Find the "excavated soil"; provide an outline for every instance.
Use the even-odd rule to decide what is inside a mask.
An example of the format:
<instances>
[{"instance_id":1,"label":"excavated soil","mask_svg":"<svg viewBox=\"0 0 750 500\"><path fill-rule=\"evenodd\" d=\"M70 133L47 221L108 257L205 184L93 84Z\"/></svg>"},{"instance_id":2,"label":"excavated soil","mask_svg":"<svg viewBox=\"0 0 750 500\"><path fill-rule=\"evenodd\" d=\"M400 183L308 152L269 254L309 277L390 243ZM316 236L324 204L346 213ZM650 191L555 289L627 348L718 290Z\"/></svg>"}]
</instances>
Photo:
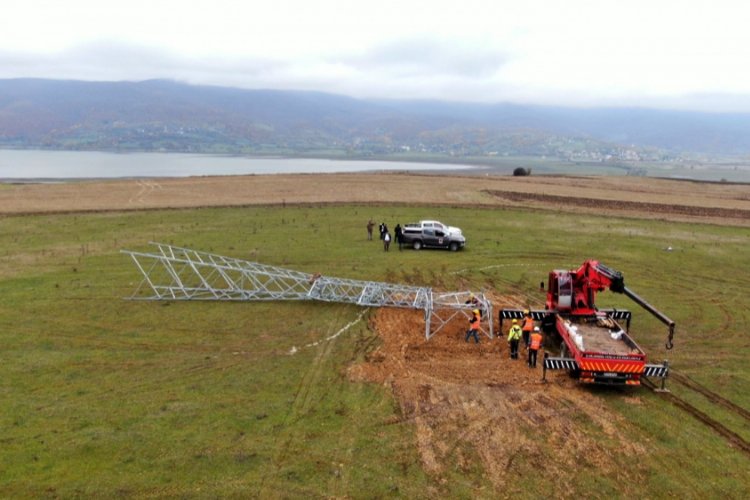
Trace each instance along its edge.
<instances>
[{"instance_id":1,"label":"excavated soil","mask_svg":"<svg viewBox=\"0 0 750 500\"><path fill-rule=\"evenodd\" d=\"M424 320L420 311L382 308L373 313L370 326L382 339L382 345L368 355L366 361L350 368L349 375L352 380L373 382L389 386L400 404L401 416L391 424L412 423L416 428L416 439L424 469L439 482L453 467L468 468L478 455L486 477L497 489L508 493L520 487L514 462L531 463L559 487L557 495L564 496L576 481L576 471L582 461L600 470L602 474L638 475L637 467L627 472L615 470L611 458L612 448L636 459L646 451L641 445L630 441L621 430L626 424L620 417L612 413L590 392L582 389L566 373L547 371L547 383L542 381L541 352L536 369L529 368L524 359L511 360L505 338L482 338L479 344L464 341L465 321L460 319L453 321L427 341L424 337ZM591 434L578 425L583 414L601 434ZM511 300L494 304L496 308L518 306ZM604 447L603 441L615 442ZM521 348L521 358L525 358L525 351Z\"/></svg>"}]
</instances>

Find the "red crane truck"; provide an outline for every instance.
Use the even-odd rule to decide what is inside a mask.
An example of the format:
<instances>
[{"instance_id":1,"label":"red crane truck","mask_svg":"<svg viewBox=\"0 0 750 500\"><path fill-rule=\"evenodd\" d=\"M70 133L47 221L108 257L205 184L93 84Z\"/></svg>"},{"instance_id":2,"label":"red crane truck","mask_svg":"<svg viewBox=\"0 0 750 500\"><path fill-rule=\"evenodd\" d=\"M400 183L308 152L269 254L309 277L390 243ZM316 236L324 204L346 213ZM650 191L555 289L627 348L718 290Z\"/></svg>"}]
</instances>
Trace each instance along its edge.
<instances>
[{"instance_id":1,"label":"red crane truck","mask_svg":"<svg viewBox=\"0 0 750 500\"><path fill-rule=\"evenodd\" d=\"M669 332L666 348L671 350L675 323L625 286L623 275L595 260L588 260L576 271L554 270L550 272L544 311L524 311L515 309L504 309L500 311L500 331L504 319L521 318L528 312L536 321L540 321L548 337L558 337L561 342L560 357L545 356L543 365L545 378L547 369L566 369L581 382L611 385L640 385L641 376L662 378L662 389L668 373L668 363L658 364L647 364L647 356L629 334L631 315L630 311L614 309L598 309L595 305L596 293L608 289L614 292L625 294L668 326ZM618 321L627 321L624 329Z\"/></svg>"}]
</instances>

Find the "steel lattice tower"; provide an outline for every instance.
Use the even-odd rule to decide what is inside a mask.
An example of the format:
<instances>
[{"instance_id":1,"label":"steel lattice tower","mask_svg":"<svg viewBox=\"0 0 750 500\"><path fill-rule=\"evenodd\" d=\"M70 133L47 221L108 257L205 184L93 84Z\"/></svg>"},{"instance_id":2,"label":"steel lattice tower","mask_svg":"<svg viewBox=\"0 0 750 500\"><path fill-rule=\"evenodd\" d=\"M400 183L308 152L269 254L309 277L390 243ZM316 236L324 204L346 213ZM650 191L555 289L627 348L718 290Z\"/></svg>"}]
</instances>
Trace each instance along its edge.
<instances>
[{"instance_id":1,"label":"steel lattice tower","mask_svg":"<svg viewBox=\"0 0 750 500\"><path fill-rule=\"evenodd\" d=\"M130 298L144 300L209 300L242 301L285 300L314 300L355 304L360 306L409 308L423 310L425 320L425 335L428 340L456 316L469 317L471 309L477 307L483 311L482 332L492 339L492 306L483 293L474 293L479 306L466 304L472 292L434 293L431 288L337 278L302 272L153 242L156 252L147 253L122 250L131 257L144 278Z\"/></svg>"}]
</instances>

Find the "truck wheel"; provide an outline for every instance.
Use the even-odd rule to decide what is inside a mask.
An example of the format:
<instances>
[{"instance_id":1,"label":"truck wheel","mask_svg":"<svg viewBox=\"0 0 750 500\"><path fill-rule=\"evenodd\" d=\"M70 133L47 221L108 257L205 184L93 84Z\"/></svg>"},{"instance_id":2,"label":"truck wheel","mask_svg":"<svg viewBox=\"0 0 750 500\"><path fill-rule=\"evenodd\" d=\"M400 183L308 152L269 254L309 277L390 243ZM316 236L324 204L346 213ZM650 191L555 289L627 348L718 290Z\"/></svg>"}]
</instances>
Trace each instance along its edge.
<instances>
[{"instance_id":1,"label":"truck wheel","mask_svg":"<svg viewBox=\"0 0 750 500\"><path fill-rule=\"evenodd\" d=\"M418 240L415 240L413 243L413 249L416 250L420 250L422 247L422 242Z\"/></svg>"},{"instance_id":2,"label":"truck wheel","mask_svg":"<svg viewBox=\"0 0 750 500\"><path fill-rule=\"evenodd\" d=\"M458 250L459 246L458 243L454 242L452 242L449 247L450 251L454 252Z\"/></svg>"}]
</instances>

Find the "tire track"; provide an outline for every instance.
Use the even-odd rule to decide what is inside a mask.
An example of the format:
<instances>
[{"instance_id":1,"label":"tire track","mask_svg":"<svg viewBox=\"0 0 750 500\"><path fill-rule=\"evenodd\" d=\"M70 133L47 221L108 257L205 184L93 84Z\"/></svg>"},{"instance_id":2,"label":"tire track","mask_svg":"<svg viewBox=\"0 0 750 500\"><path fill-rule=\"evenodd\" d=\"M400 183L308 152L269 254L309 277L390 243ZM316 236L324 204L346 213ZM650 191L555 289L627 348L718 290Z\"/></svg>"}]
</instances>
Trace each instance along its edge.
<instances>
[{"instance_id":1,"label":"tire track","mask_svg":"<svg viewBox=\"0 0 750 500\"><path fill-rule=\"evenodd\" d=\"M311 364L300 380L289 412L284 420L283 430L278 437L276 450L271 461L262 477L258 490L258 498L268 498L274 496L275 478L287 460L292 443L296 441L303 430L294 425L315 403L314 394L314 388L318 387L323 374L326 362L331 356L336 339L343 329L327 338L322 344ZM336 318L346 313L341 310ZM333 320L331 326L340 322Z\"/></svg>"},{"instance_id":2,"label":"tire track","mask_svg":"<svg viewBox=\"0 0 750 500\"><path fill-rule=\"evenodd\" d=\"M356 450L357 437L355 433L340 433L336 445L332 450L334 470L328 482L328 498L344 498L349 490L351 471L349 465L353 463ZM347 365L353 364L361 356L365 356L372 348L378 340L377 334L368 328L365 333L360 336L356 341ZM356 401L359 397L366 388L364 384L351 385L347 379L342 379L337 384L347 386L341 391L357 391ZM342 330L347 330L354 325L360 322L370 308L368 308L359 314L356 320L346 325ZM342 411L348 411L345 407Z\"/></svg>"},{"instance_id":3,"label":"tire track","mask_svg":"<svg viewBox=\"0 0 750 500\"><path fill-rule=\"evenodd\" d=\"M669 374L669 378L673 379L685 387L701 394L710 401L744 418L745 420L750 421L750 412L729 400L708 389L694 381L685 375L670 370Z\"/></svg>"},{"instance_id":4,"label":"tire track","mask_svg":"<svg viewBox=\"0 0 750 500\"><path fill-rule=\"evenodd\" d=\"M157 182L147 180L139 179L136 180L136 184L139 188L138 192L128 200L128 204L142 204L146 202L146 197L150 194L157 189L162 190L162 185Z\"/></svg>"},{"instance_id":5,"label":"tire track","mask_svg":"<svg viewBox=\"0 0 750 500\"><path fill-rule=\"evenodd\" d=\"M641 381L643 385L651 390L674 405L682 409L726 439L730 445L742 451L750 457L750 443L740 436L729 429L725 426L686 401L670 392L656 392L657 387L648 379L642 378Z\"/></svg>"}]
</instances>

